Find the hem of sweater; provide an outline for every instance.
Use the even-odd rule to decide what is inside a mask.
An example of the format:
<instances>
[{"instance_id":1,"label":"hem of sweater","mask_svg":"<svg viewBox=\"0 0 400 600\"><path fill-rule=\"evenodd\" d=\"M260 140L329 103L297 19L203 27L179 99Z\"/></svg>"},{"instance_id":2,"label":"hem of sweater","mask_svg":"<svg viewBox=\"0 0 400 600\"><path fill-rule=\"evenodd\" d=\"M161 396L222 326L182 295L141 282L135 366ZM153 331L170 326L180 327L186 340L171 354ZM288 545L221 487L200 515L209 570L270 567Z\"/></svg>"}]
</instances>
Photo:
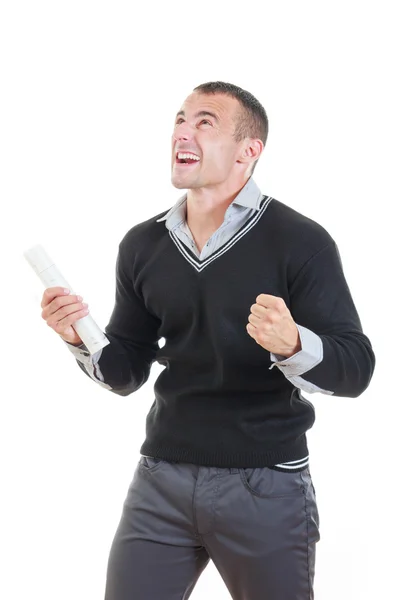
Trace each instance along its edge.
<instances>
[{"instance_id":1,"label":"hem of sweater","mask_svg":"<svg viewBox=\"0 0 400 600\"><path fill-rule=\"evenodd\" d=\"M142 445L140 449L140 455L149 456L170 462L178 462L189 463L201 466L228 468L248 468L271 467L285 462L298 460L304 458L308 453L308 449L306 435L304 434L295 440L284 445L284 447L280 446L273 449L265 450L258 448L250 449L246 451L238 451L234 449L215 450L199 449L169 445L146 440Z\"/></svg>"}]
</instances>

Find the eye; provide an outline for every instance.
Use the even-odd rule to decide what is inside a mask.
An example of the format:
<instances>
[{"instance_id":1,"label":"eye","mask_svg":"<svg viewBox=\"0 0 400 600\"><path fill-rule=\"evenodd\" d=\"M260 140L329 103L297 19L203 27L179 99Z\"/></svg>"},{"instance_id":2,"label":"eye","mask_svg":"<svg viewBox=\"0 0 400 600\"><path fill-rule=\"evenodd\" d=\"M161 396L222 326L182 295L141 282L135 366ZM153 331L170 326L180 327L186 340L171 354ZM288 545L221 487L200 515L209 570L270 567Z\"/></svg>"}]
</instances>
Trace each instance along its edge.
<instances>
[{"instance_id":1,"label":"eye","mask_svg":"<svg viewBox=\"0 0 400 600\"><path fill-rule=\"evenodd\" d=\"M183 118L178 118L176 122L176 126L177 125L181 124L184 120Z\"/></svg>"},{"instance_id":2,"label":"eye","mask_svg":"<svg viewBox=\"0 0 400 600\"><path fill-rule=\"evenodd\" d=\"M201 125L205 123L211 126L212 125L211 122L205 119L203 119L200 123Z\"/></svg>"}]
</instances>

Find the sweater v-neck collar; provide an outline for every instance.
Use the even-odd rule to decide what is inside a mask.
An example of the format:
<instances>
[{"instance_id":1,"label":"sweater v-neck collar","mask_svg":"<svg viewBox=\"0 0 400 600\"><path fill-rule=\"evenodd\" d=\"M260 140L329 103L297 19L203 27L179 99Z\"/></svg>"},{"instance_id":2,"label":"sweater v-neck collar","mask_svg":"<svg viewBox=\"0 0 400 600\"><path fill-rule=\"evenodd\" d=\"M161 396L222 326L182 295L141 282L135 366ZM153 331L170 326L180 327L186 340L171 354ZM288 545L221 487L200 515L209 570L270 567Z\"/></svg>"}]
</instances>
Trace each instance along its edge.
<instances>
[{"instance_id":1,"label":"sweater v-neck collar","mask_svg":"<svg viewBox=\"0 0 400 600\"><path fill-rule=\"evenodd\" d=\"M217 259L232 248L244 236L256 225L263 215L272 199L272 197L263 196L260 203L259 210L248 219L241 228L237 231L235 235L208 257L206 259L202 260L183 243L174 232L174 228L169 230L169 235L179 251L185 259L196 270L200 272Z\"/></svg>"}]
</instances>

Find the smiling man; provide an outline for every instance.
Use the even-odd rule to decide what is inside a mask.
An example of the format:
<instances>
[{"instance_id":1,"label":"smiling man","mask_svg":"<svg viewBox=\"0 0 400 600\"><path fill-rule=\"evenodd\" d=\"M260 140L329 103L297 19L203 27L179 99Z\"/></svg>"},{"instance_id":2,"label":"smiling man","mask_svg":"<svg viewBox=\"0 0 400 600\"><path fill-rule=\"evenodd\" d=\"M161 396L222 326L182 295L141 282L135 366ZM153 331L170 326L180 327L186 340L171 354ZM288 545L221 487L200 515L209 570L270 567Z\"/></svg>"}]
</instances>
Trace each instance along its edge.
<instances>
[{"instance_id":1,"label":"smiling man","mask_svg":"<svg viewBox=\"0 0 400 600\"><path fill-rule=\"evenodd\" d=\"M301 392L350 397L359 396L369 385L375 366L374 353L362 327L344 275L338 249L330 234L314 221L260 191L252 175L267 140L268 122L264 108L249 92L229 83L213 82L199 86L186 99L177 114L172 137L172 184L187 191L169 210L131 228L120 243L117 261L115 306L105 333L111 343L91 357L72 325L85 314L80 298L53 287L44 292L42 317L67 343L85 374L109 391L126 397L146 383L154 360L165 367L155 383L155 398L146 420L146 437L140 449L141 457L127 494L109 557L105 600L187 600L207 563L212 559L234 600L312 600L316 544L319 539L319 517L310 469L306 434L315 421L314 407Z\"/></svg>"}]
</instances>

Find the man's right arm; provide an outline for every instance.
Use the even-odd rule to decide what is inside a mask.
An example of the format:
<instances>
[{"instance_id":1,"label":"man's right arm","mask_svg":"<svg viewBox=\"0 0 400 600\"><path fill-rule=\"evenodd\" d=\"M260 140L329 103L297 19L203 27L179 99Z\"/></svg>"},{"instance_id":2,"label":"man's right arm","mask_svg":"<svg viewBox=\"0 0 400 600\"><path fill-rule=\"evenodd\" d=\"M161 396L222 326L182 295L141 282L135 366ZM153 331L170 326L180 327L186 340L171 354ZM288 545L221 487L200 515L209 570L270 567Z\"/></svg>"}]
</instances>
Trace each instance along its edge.
<instances>
[{"instance_id":1,"label":"man's right arm","mask_svg":"<svg viewBox=\"0 0 400 600\"><path fill-rule=\"evenodd\" d=\"M104 333L111 343L91 355L84 344L75 346L65 341L66 345L74 356L81 370L94 381L102 387L119 395L126 396L138 390L148 379L151 367L158 349L158 338L151 342L144 343L143 340L131 340L108 333L111 329L111 320ZM139 325L142 329L143 322Z\"/></svg>"},{"instance_id":2,"label":"man's right arm","mask_svg":"<svg viewBox=\"0 0 400 600\"><path fill-rule=\"evenodd\" d=\"M99 385L121 396L126 396L139 389L147 380L158 349L160 321L146 310L143 299L139 297L134 288L132 270L133 258L128 238L124 238L120 244L116 264L116 281L115 304L110 320L104 331L110 343L91 356L84 344L73 345L66 342L70 350L74 355L81 369Z\"/></svg>"},{"instance_id":3,"label":"man's right arm","mask_svg":"<svg viewBox=\"0 0 400 600\"><path fill-rule=\"evenodd\" d=\"M83 372L101 386L119 395L126 396L140 388L147 380L158 349L160 320L147 310L143 300L135 289L133 278L134 252L129 239L126 235L120 244L116 264L116 281L115 304L110 320L104 331L110 343L91 356L90 353L73 327L76 321L88 314L88 308L84 308L81 297L71 294L59 287L45 289L42 301L42 317L50 327L56 331L72 353Z\"/></svg>"}]
</instances>

